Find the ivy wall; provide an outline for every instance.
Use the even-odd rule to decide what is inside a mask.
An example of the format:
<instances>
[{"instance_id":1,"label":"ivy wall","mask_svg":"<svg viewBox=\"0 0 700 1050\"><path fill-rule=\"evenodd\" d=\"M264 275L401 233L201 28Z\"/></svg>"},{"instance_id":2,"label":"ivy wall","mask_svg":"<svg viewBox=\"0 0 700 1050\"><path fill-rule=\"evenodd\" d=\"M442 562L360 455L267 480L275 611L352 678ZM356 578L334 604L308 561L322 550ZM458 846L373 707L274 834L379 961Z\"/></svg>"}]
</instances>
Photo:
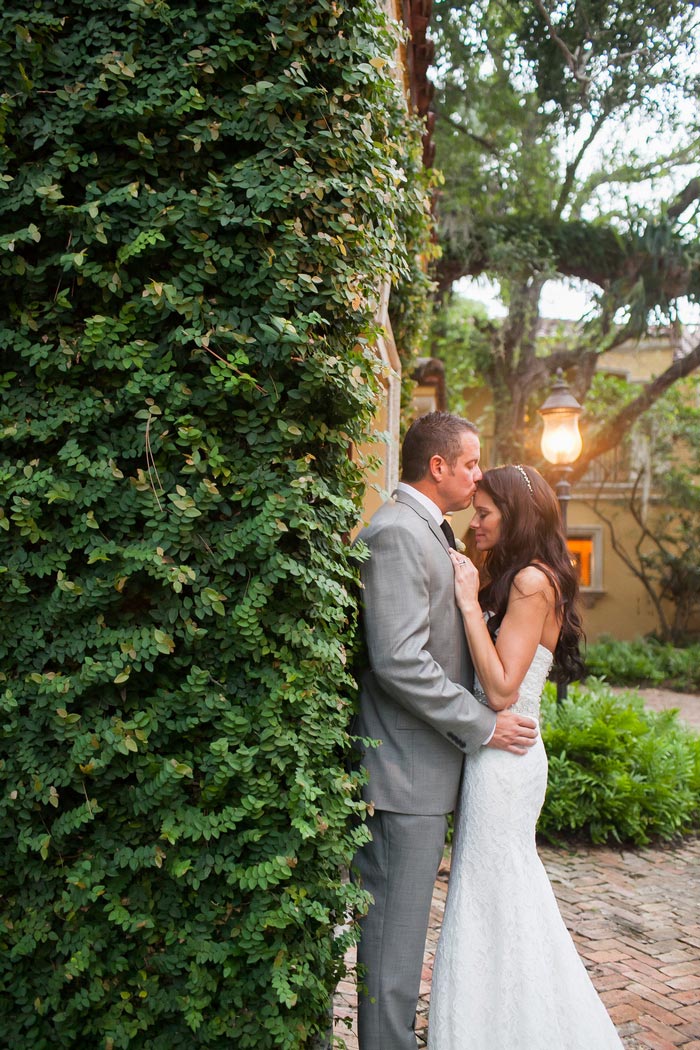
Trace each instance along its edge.
<instances>
[{"instance_id":1,"label":"ivy wall","mask_svg":"<svg viewBox=\"0 0 700 1050\"><path fill-rule=\"evenodd\" d=\"M371 348L378 291L388 279L396 286L407 346L424 289L415 274L426 231L419 134L408 118L391 70L397 40L372 1L178 0L7 0L0 14L0 436L0 602L0 1033L12 1050L312 1047L321 1033L348 939L333 932L357 900L342 874L363 832L355 776L347 772L348 724L354 689L345 659L353 641L355 574L346 539L361 512L362 470L347 454L369 431L380 378Z\"/></svg>"}]
</instances>

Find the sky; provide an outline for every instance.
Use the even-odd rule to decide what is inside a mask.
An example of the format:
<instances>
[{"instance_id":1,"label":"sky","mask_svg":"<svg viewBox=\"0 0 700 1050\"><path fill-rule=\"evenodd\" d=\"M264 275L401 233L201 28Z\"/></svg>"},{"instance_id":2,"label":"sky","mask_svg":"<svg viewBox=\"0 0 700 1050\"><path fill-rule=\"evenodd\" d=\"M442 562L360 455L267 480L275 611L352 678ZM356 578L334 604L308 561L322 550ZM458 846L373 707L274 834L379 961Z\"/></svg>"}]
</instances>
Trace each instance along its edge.
<instances>
[{"instance_id":1,"label":"sky","mask_svg":"<svg viewBox=\"0 0 700 1050\"><path fill-rule=\"evenodd\" d=\"M549 318L579 320L587 308L588 298L582 290L571 287L568 281L548 281L544 287L540 303L541 316ZM463 278L456 283L454 289L457 294L484 303L491 318L505 316L506 310L499 298L499 283L482 278Z\"/></svg>"},{"instance_id":2,"label":"sky","mask_svg":"<svg viewBox=\"0 0 700 1050\"><path fill-rule=\"evenodd\" d=\"M542 317L560 320L582 320L591 302L596 287L580 281L551 280L544 285L540 303L540 313ZM498 284L483 278L463 278L455 284L455 290L459 295L482 302L485 306L490 316L495 318L505 316L506 311L498 295ZM683 324L700 324L700 306L685 299L676 300L680 319Z\"/></svg>"}]
</instances>

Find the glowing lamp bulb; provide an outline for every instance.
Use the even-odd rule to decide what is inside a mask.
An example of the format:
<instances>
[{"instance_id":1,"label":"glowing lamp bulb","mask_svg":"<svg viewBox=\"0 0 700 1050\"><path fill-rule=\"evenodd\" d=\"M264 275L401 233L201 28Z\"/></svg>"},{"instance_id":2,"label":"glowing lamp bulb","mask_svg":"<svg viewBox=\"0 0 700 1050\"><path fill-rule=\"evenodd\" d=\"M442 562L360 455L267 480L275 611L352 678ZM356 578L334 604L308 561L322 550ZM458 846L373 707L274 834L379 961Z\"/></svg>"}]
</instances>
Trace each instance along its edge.
<instances>
[{"instance_id":1,"label":"glowing lamp bulb","mask_svg":"<svg viewBox=\"0 0 700 1050\"><path fill-rule=\"evenodd\" d=\"M577 459L582 450L582 440L578 423L582 407L569 391L568 384L563 380L562 371L558 370L557 379L548 398L539 410L544 426L541 442L542 453L546 460L554 465L563 466L571 464Z\"/></svg>"}]
</instances>

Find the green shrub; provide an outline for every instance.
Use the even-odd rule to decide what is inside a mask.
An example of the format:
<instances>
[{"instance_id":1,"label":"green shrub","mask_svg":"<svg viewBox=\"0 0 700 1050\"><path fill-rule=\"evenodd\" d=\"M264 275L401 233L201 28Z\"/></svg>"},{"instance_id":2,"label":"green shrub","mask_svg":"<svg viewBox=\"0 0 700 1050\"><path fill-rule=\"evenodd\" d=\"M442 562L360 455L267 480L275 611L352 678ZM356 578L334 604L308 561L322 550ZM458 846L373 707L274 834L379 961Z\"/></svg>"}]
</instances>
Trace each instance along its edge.
<instances>
[{"instance_id":1,"label":"green shrub","mask_svg":"<svg viewBox=\"0 0 700 1050\"><path fill-rule=\"evenodd\" d=\"M604 637L586 647L586 663L589 674L595 677L605 678L610 684L617 685L647 686L662 685L681 691L700 691L700 645L678 648L651 638L637 639L631 642L619 641L610 637Z\"/></svg>"},{"instance_id":2,"label":"green shrub","mask_svg":"<svg viewBox=\"0 0 700 1050\"><path fill-rule=\"evenodd\" d=\"M567 836L583 836L594 843L617 842L642 845L654 840L668 840L700 829L700 737L683 726L674 711L657 713L645 710L642 699L632 693L616 696L604 683L591 681L584 687L572 686L567 699L557 705L554 687L549 683L544 693L542 734L549 760L548 792L538 826L539 833L551 841Z\"/></svg>"},{"instance_id":3,"label":"green shrub","mask_svg":"<svg viewBox=\"0 0 700 1050\"><path fill-rule=\"evenodd\" d=\"M9 0L0 13L0 387L0 521L3 631L0 640L0 1032L12 1050L310 1047L323 1027L349 938L333 932L359 899L342 874L362 835L356 778L345 769L353 685L343 665L354 634L356 568L349 558L347 536L359 514L363 470L347 451L367 438L378 379L371 346L380 287L411 280L427 229L419 129L409 119L390 67L396 40L374 3L150 0Z\"/></svg>"}]
</instances>

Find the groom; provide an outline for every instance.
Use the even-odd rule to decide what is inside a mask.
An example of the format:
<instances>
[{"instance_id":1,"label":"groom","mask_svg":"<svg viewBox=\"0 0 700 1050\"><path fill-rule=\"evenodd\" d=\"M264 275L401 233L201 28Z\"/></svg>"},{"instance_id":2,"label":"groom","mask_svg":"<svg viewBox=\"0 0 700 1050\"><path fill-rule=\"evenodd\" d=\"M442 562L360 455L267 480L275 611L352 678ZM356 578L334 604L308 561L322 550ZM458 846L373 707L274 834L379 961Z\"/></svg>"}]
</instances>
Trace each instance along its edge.
<instances>
[{"instance_id":1,"label":"groom","mask_svg":"<svg viewBox=\"0 0 700 1050\"><path fill-rule=\"evenodd\" d=\"M355 857L355 870L375 901L362 923L358 960L364 971L358 1005L360 1050L417 1050L414 1026L433 887L445 844L446 814L455 808L464 756L486 745L522 755L535 741L537 730L533 720L508 712L497 714L471 696L473 671L461 618L454 596L454 574L447 548L456 542L443 514L467 508L481 477L479 440L474 424L448 413L435 411L416 420L407 432L402 449L402 477L395 498L382 505L360 536L371 552L362 568L363 622L369 665L362 673L357 736L381 741L378 747L365 749L362 761L369 774L363 797L375 807L367 822L373 838Z\"/></svg>"}]
</instances>

